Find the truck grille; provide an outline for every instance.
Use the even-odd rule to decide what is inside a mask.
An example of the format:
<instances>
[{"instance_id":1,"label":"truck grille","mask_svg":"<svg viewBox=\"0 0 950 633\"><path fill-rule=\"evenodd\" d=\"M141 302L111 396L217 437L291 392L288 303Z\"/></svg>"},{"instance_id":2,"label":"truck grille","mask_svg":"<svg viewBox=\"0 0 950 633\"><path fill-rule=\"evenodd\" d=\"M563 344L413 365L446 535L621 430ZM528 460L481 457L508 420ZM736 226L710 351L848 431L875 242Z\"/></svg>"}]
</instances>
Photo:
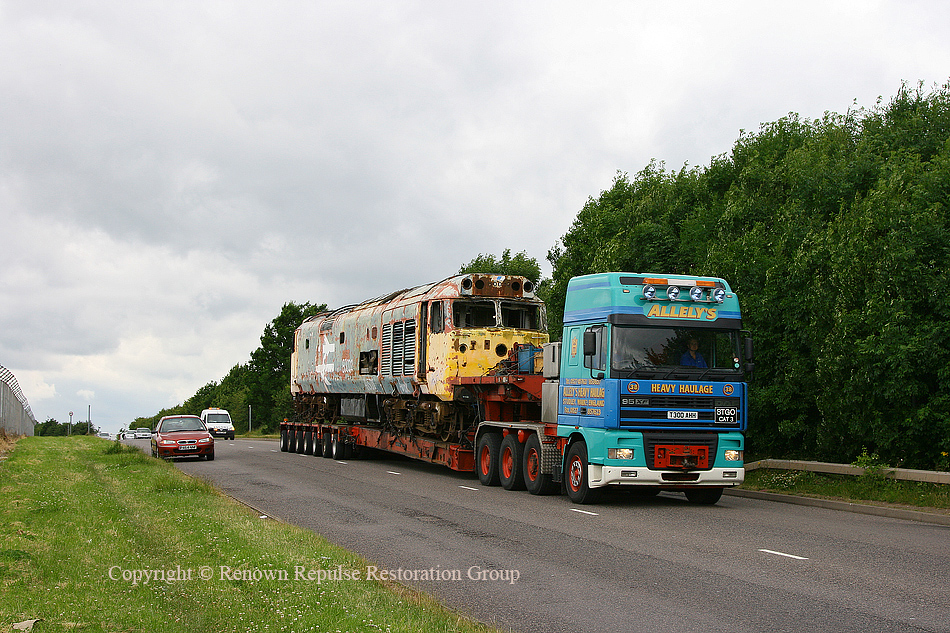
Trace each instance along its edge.
<instances>
[{"instance_id":1,"label":"truck grille","mask_svg":"<svg viewBox=\"0 0 950 633\"><path fill-rule=\"evenodd\" d=\"M741 427L741 400L736 397L647 395L641 396L622 394L620 398L619 423L621 427L682 427L707 426L719 429L737 429ZM735 416L731 419L724 418L717 420L717 409L721 411L735 409Z\"/></svg>"}]
</instances>

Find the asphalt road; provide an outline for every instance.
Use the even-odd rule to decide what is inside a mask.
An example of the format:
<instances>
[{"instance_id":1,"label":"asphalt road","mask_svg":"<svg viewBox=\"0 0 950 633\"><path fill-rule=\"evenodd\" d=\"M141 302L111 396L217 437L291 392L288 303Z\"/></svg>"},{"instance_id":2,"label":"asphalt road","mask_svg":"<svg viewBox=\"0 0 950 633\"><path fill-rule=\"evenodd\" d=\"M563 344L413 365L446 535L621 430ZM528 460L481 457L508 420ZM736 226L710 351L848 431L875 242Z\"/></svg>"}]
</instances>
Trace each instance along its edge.
<instances>
[{"instance_id":1,"label":"asphalt road","mask_svg":"<svg viewBox=\"0 0 950 633\"><path fill-rule=\"evenodd\" d=\"M480 486L477 478L405 459L385 457L342 461L279 452L276 441L216 441L216 461L179 461L180 470L209 480L226 493L274 517L310 529L364 556L383 570L437 570L443 581L409 583L476 619L520 632L783 632L950 632L950 527L728 496L713 507L689 505L680 494L641 501L624 494L612 494L599 506L575 506L565 496L543 497Z\"/></svg>"}]
</instances>

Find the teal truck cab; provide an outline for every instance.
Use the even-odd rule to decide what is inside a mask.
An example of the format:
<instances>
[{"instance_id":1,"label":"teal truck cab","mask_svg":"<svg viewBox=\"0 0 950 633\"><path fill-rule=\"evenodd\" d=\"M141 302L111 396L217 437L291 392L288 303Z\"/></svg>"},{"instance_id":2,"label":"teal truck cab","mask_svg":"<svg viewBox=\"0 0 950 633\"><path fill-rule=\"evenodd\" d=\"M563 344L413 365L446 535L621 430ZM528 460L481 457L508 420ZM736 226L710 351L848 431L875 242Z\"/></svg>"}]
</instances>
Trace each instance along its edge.
<instances>
[{"instance_id":1,"label":"teal truck cab","mask_svg":"<svg viewBox=\"0 0 950 633\"><path fill-rule=\"evenodd\" d=\"M556 419L562 481L570 498L577 503L593 503L606 486L626 486L650 495L663 490L681 490L693 503L712 504L718 502L724 488L740 485L744 478L743 449L748 413L746 376L752 369L752 340L742 332L739 301L727 282L717 278L677 275L608 273L579 276L569 281L565 303L562 341L560 353L551 353L558 366L544 368L548 392L552 394L556 377Z\"/></svg>"}]
</instances>

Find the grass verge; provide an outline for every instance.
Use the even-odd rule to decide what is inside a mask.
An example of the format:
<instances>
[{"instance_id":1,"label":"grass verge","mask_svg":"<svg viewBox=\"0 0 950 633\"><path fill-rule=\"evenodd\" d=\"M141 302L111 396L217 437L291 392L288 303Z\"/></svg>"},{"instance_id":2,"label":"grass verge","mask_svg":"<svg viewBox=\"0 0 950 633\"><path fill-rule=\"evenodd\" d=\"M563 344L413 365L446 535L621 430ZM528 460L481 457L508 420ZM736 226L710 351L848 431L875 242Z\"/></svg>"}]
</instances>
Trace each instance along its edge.
<instances>
[{"instance_id":1,"label":"grass verge","mask_svg":"<svg viewBox=\"0 0 950 633\"><path fill-rule=\"evenodd\" d=\"M116 443L85 437L32 437L19 440L0 466L0 631L10 631L13 623L39 618L35 631L105 632L350 631L414 632L419 631L496 631L444 608L429 596L384 580L366 579L373 564L331 544L311 532L262 518L214 490L209 484L183 475L173 466ZM334 570L350 572L351 579L325 579Z\"/></svg>"},{"instance_id":2,"label":"grass verge","mask_svg":"<svg viewBox=\"0 0 950 633\"><path fill-rule=\"evenodd\" d=\"M868 474L861 476L828 474L805 471L770 469L747 470L741 489L755 490L853 502L893 505L935 511L942 513L950 513L950 485L897 480L878 474Z\"/></svg>"}]
</instances>

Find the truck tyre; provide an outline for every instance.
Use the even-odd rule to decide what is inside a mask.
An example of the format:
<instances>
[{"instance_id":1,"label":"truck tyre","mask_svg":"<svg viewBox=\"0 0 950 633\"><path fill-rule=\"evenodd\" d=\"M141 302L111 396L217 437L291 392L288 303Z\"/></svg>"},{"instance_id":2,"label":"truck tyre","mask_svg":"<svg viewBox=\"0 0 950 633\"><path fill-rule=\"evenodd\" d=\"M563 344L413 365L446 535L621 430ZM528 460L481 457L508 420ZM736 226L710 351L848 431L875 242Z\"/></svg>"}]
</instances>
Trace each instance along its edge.
<instances>
[{"instance_id":1,"label":"truck tyre","mask_svg":"<svg viewBox=\"0 0 950 633\"><path fill-rule=\"evenodd\" d=\"M322 434L321 451L321 456L325 458L332 458L332 433L328 429L324 429Z\"/></svg>"},{"instance_id":2,"label":"truck tyre","mask_svg":"<svg viewBox=\"0 0 950 633\"><path fill-rule=\"evenodd\" d=\"M533 432L524 445L523 460L523 477L526 488L533 495L547 495L558 491L558 485L549 474L541 473L541 443L537 434Z\"/></svg>"},{"instance_id":3,"label":"truck tyre","mask_svg":"<svg viewBox=\"0 0 950 633\"><path fill-rule=\"evenodd\" d=\"M296 453L297 435L297 431L296 427L291 427L288 431L288 452L292 453Z\"/></svg>"},{"instance_id":4,"label":"truck tyre","mask_svg":"<svg viewBox=\"0 0 950 633\"><path fill-rule=\"evenodd\" d=\"M574 503L581 504L595 503L600 498L600 490L590 488L588 477L588 455L585 441L581 440L572 444L568 452L564 477L568 496Z\"/></svg>"},{"instance_id":5,"label":"truck tyre","mask_svg":"<svg viewBox=\"0 0 950 633\"><path fill-rule=\"evenodd\" d=\"M334 434L331 441L331 458L338 461L345 460L346 446L345 444L338 434Z\"/></svg>"},{"instance_id":6,"label":"truck tyre","mask_svg":"<svg viewBox=\"0 0 950 633\"><path fill-rule=\"evenodd\" d=\"M305 431L303 428L299 428L296 435L296 450L295 452L300 454L304 453L305 447Z\"/></svg>"},{"instance_id":7,"label":"truck tyre","mask_svg":"<svg viewBox=\"0 0 950 633\"><path fill-rule=\"evenodd\" d=\"M313 455L314 447L314 432L312 428L308 428L304 434L304 448L303 453L307 455Z\"/></svg>"},{"instance_id":8,"label":"truck tyre","mask_svg":"<svg viewBox=\"0 0 950 633\"><path fill-rule=\"evenodd\" d=\"M501 443L499 465L499 478L502 486L507 490L523 490L525 487L523 475L523 458L524 446L518 440L518 435L515 431L505 436Z\"/></svg>"},{"instance_id":9,"label":"truck tyre","mask_svg":"<svg viewBox=\"0 0 950 633\"><path fill-rule=\"evenodd\" d=\"M499 434L492 432L487 432L480 437L477 444L476 457L476 466L480 483L486 486L495 486L499 485L499 470L498 465L501 440Z\"/></svg>"},{"instance_id":10,"label":"truck tyre","mask_svg":"<svg viewBox=\"0 0 950 633\"><path fill-rule=\"evenodd\" d=\"M702 505L714 505L719 501L723 493L723 488L717 488L705 487L685 490L685 495L690 503Z\"/></svg>"},{"instance_id":11,"label":"truck tyre","mask_svg":"<svg viewBox=\"0 0 950 633\"><path fill-rule=\"evenodd\" d=\"M287 452L289 440L288 439L288 432L286 428L282 426L280 430L280 452Z\"/></svg>"}]
</instances>

